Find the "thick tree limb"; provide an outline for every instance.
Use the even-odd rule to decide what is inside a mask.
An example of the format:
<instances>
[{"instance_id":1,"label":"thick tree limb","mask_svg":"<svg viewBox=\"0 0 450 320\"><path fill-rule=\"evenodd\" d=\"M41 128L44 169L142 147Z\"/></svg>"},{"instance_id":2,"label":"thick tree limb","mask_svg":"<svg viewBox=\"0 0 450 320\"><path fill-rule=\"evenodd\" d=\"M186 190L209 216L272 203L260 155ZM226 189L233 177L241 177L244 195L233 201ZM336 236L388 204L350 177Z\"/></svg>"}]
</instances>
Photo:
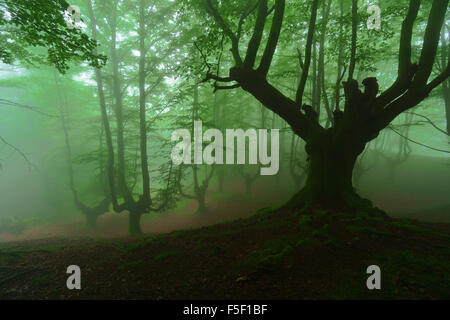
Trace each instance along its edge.
<instances>
[{"instance_id":1,"label":"thick tree limb","mask_svg":"<svg viewBox=\"0 0 450 320\"><path fill-rule=\"evenodd\" d=\"M305 51L305 63L304 61L303 66L302 74L297 91L296 96L296 102L299 108L302 104L302 100L304 91L306 84L307 79L310 65L311 61L311 55L313 39L314 34L317 15L318 5L319 0L314 0L311 11L311 16L308 30L307 41Z\"/></svg>"},{"instance_id":2,"label":"thick tree limb","mask_svg":"<svg viewBox=\"0 0 450 320\"><path fill-rule=\"evenodd\" d=\"M416 70L416 67L411 64L411 43L414 23L417 17L421 2L421 0L410 0L409 8L407 15L402 24L398 62L398 75L396 81L384 92L378 97L377 102L380 106L384 106L400 96L409 86Z\"/></svg>"},{"instance_id":3,"label":"thick tree limb","mask_svg":"<svg viewBox=\"0 0 450 320\"><path fill-rule=\"evenodd\" d=\"M358 15L358 0L352 0L352 30L351 49L351 53L349 69L348 80L349 81L354 78L353 77L356 63L356 55L357 37Z\"/></svg>"},{"instance_id":4,"label":"thick tree limb","mask_svg":"<svg viewBox=\"0 0 450 320\"><path fill-rule=\"evenodd\" d=\"M434 0L432 6L429 16L425 33L421 55L419 61L419 66L415 76L411 85L411 89L416 90L425 90L425 86L431 74L437 51L440 36L440 32L446 15L449 0Z\"/></svg>"},{"instance_id":5,"label":"thick tree limb","mask_svg":"<svg viewBox=\"0 0 450 320\"><path fill-rule=\"evenodd\" d=\"M446 80L450 75L450 59L445 70L441 73L429 83L426 87L426 92L429 93L435 88Z\"/></svg>"},{"instance_id":6,"label":"thick tree limb","mask_svg":"<svg viewBox=\"0 0 450 320\"><path fill-rule=\"evenodd\" d=\"M276 0L275 5L275 10L273 20L270 31L268 40L258 71L262 73L263 75L267 75L269 69L278 43L279 37L281 31L284 14L285 6L285 0Z\"/></svg>"},{"instance_id":7,"label":"thick tree limb","mask_svg":"<svg viewBox=\"0 0 450 320\"><path fill-rule=\"evenodd\" d=\"M298 56L299 65L302 70L304 69L304 65L302 56L301 51L298 47L297 49L297 58Z\"/></svg>"},{"instance_id":8,"label":"thick tree limb","mask_svg":"<svg viewBox=\"0 0 450 320\"><path fill-rule=\"evenodd\" d=\"M268 7L267 6L268 0L259 0L259 6L255 25L253 33L251 38L249 42L244 64L250 68L254 68L253 67L255 63L256 57L262 38L264 28L266 20Z\"/></svg>"},{"instance_id":9,"label":"thick tree limb","mask_svg":"<svg viewBox=\"0 0 450 320\"><path fill-rule=\"evenodd\" d=\"M230 71L230 76L243 87L242 88L251 94L266 107L271 110L285 120L294 130L299 136L306 140L311 133L316 130L324 130L317 122L311 121L303 114L301 112L296 102L283 95L280 91L273 87L261 73L255 70L239 68L232 68Z\"/></svg>"},{"instance_id":10,"label":"thick tree limb","mask_svg":"<svg viewBox=\"0 0 450 320\"><path fill-rule=\"evenodd\" d=\"M341 82L345 74L345 65L344 68L344 72L342 72L343 64L343 55L344 51L343 40L343 17L344 15L343 0L339 1L340 12L339 19L340 17L339 30L339 45L338 50L337 69L336 82L334 90L335 111L339 113L340 109L340 100Z\"/></svg>"},{"instance_id":11,"label":"thick tree limb","mask_svg":"<svg viewBox=\"0 0 450 320\"><path fill-rule=\"evenodd\" d=\"M429 95L432 90L449 77L450 71L449 66L439 75L428 84L427 83L428 79L431 74L432 69L436 56L440 33L441 28L443 24L449 1L450 0L434 0L432 6L428 19L420 60L412 82L406 87L407 91L402 94L401 91L397 91L399 98L391 102L377 118L375 122L375 130L380 130L385 127L401 113L417 105ZM411 0L409 11L413 10L412 15L413 17L417 16L416 11L417 0ZM404 48L403 56L408 60L408 48L406 44L401 44ZM403 33L409 33L410 24L405 23ZM407 65L406 60L401 63ZM413 65L409 70L416 68ZM409 36L405 37L405 39L409 39Z\"/></svg>"}]
</instances>

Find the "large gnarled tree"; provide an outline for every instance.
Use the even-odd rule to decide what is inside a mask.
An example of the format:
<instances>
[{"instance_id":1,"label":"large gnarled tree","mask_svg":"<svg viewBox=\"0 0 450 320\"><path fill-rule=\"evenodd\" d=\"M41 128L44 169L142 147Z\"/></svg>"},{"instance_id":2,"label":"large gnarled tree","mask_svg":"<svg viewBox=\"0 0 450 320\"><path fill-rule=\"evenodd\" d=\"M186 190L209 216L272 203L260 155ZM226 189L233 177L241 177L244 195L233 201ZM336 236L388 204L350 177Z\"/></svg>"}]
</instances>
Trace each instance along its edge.
<instances>
[{"instance_id":1,"label":"large gnarled tree","mask_svg":"<svg viewBox=\"0 0 450 320\"><path fill-rule=\"evenodd\" d=\"M286 0L275 0L273 7L269 8L269 0L250 0L239 20L237 31L232 30L231 23L222 15L220 6L214 0L204 0L206 9L223 32L230 40L234 66L230 68L228 76L224 77L208 74L205 80L214 80L216 89L230 89L239 87L251 94L265 106L285 120L299 137L306 141L306 148L309 158L307 181L303 189L288 202L290 206L299 207L320 202L334 206L346 205L355 208L366 208L371 206L370 201L360 198L355 192L352 185L352 174L357 157L362 153L367 143L371 141L399 115L417 105L427 97L431 91L450 76L450 68L448 64L438 76L430 80L432 70L436 55L441 30L450 0L434 0L430 10L419 61L415 64L411 60L411 45L413 33L413 27L421 5L421 0L410 0L409 7L401 28L400 45L398 55L398 76L392 85L380 94L376 78L367 78L362 82L364 90L360 90L357 82L353 77L356 61L356 53L358 18L358 0L352 0L352 24L351 59L349 65L348 79L343 84L345 95L345 106L342 112L338 106L334 111L333 125L327 129L320 125L314 107L302 103L311 62L311 53L319 4L319 0L312 0L311 12L305 48L302 72L295 99L286 96L269 82L267 78L279 40L285 14ZM244 51L240 46L242 42L242 25L252 15L256 15L253 31ZM263 42L266 23L272 19L265 46ZM229 83L229 85L220 85L216 83ZM240 55L245 51L245 56Z\"/></svg>"}]
</instances>

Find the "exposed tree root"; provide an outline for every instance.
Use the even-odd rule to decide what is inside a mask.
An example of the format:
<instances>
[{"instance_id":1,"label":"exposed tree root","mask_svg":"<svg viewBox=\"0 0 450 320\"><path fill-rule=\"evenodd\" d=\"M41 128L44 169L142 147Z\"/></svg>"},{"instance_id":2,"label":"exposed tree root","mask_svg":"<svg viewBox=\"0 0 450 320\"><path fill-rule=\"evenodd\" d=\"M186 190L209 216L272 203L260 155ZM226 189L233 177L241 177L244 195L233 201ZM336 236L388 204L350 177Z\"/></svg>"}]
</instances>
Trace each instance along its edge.
<instances>
[{"instance_id":1,"label":"exposed tree root","mask_svg":"<svg viewBox=\"0 0 450 320\"><path fill-rule=\"evenodd\" d=\"M295 210L300 214L313 214L317 212L329 211L334 213L355 214L362 212L368 213L372 215L379 215L384 218L388 218L387 214L378 208L374 207L370 200L362 198L352 190L346 190L341 192L335 197L325 197L314 192L311 188L305 187L284 204L280 208Z\"/></svg>"}]
</instances>

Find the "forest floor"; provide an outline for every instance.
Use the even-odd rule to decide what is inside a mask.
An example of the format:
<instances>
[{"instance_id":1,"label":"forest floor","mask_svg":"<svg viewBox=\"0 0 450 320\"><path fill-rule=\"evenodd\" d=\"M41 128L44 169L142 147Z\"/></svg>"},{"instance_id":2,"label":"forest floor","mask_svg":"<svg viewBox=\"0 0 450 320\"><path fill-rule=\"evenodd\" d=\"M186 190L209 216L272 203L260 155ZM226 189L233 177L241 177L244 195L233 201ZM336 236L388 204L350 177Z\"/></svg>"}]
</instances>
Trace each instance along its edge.
<instances>
[{"instance_id":1,"label":"forest floor","mask_svg":"<svg viewBox=\"0 0 450 320\"><path fill-rule=\"evenodd\" d=\"M335 214L322 210L310 215L300 215L295 210L274 210L261 210L249 217L199 228L128 238L61 237L4 243L0 244L0 299L450 299L450 224L421 222L403 219L387 219L367 213L351 214ZM381 269L381 290L368 290L366 286L367 275L366 270L369 265L378 265ZM66 286L68 265L78 265L81 269L81 290L68 290Z\"/></svg>"}]
</instances>

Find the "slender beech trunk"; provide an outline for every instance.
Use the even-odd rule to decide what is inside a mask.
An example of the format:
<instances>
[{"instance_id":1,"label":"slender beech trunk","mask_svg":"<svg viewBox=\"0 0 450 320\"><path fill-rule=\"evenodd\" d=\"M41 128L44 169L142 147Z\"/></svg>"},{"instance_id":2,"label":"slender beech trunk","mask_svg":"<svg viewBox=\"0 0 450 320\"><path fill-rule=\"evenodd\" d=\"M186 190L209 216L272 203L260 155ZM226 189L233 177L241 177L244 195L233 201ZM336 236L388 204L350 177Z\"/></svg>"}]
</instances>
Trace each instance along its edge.
<instances>
[{"instance_id":1,"label":"slender beech trunk","mask_svg":"<svg viewBox=\"0 0 450 320\"><path fill-rule=\"evenodd\" d=\"M103 81L103 78L101 70L95 67L95 74L101 114L103 128L104 128L106 144L108 157L107 158L106 171L108 180L108 184L109 192L114 209L114 210L118 211L118 204L115 186L114 169L114 149L113 145L112 136L106 104ZM91 23L92 38L96 41L97 39L97 24L91 0L87 0L89 15ZM97 49L94 49L94 53L97 54Z\"/></svg>"},{"instance_id":2,"label":"slender beech trunk","mask_svg":"<svg viewBox=\"0 0 450 320\"><path fill-rule=\"evenodd\" d=\"M130 204L134 202L132 195L127 185L126 178L125 152L124 133L124 127L123 106L119 65L119 61L117 55L117 6L114 6L110 24L111 30L111 40L110 44L113 86L114 106L114 111L116 119L117 131L117 177L120 194L124 197L125 201Z\"/></svg>"},{"instance_id":3,"label":"slender beech trunk","mask_svg":"<svg viewBox=\"0 0 450 320\"><path fill-rule=\"evenodd\" d=\"M97 221L98 217L108 211L110 202L109 196L107 196L95 207L89 207L82 203L79 198L78 193L75 187L73 167L72 164L72 153L69 134L68 123L68 111L64 109L64 105L67 109L67 100L63 102L62 95L63 89L60 82L59 75L55 73L55 81L58 88L58 107L60 115L61 123L64 135L66 150L66 155L69 177L69 185L74 197L74 202L77 208L82 212L85 217L87 227L93 229L97 229ZM103 187L100 182L100 187Z\"/></svg>"},{"instance_id":4,"label":"slender beech trunk","mask_svg":"<svg viewBox=\"0 0 450 320\"><path fill-rule=\"evenodd\" d=\"M341 82L343 74L343 56L344 52L343 37L343 21L342 21L344 14L343 1L345 0L339 0L340 12L340 18L341 20L339 26L339 37L337 67L337 75L335 87L335 96L334 94L335 102L335 110L340 110L340 102L341 86Z\"/></svg>"},{"instance_id":5,"label":"slender beech trunk","mask_svg":"<svg viewBox=\"0 0 450 320\"><path fill-rule=\"evenodd\" d=\"M442 27L441 36L441 45L442 49L441 56L441 65L443 69L450 61L450 48L448 47L449 43L447 41L450 36L450 26ZM442 93L445 105L446 125L447 133L449 137L449 144L450 142L450 79L446 79L442 84Z\"/></svg>"},{"instance_id":6,"label":"slender beech trunk","mask_svg":"<svg viewBox=\"0 0 450 320\"><path fill-rule=\"evenodd\" d=\"M318 71L318 79L319 87L318 98L319 102L322 94L324 102L324 107L327 114L327 118L325 128L329 127L333 120L333 117L328 98L326 89L325 72L325 39L330 10L331 4L331 0L327 0L329 1L323 5L322 12L322 27L320 35L319 46Z\"/></svg>"}]
</instances>

